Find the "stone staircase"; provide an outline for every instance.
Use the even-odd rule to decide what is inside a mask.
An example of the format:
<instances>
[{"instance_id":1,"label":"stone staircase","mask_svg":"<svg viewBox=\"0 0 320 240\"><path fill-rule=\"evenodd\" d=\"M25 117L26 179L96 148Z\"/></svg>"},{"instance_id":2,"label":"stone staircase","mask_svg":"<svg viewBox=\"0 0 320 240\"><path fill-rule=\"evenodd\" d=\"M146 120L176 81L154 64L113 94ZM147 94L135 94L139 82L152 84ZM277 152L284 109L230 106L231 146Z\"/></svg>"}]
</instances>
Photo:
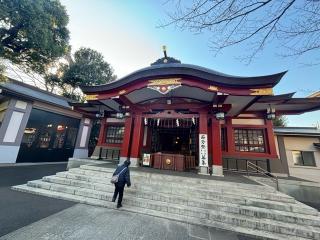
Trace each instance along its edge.
<instances>
[{"instance_id":1,"label":"stone staircase","mask_svg":"<svg viewBox=\"0 0 320 240\"><path fill-rule=\"evenodd\" d=\"M125 191L122 210L140 213L198 225L210 226L233 231L263 239L288 239L292 240L303 239L320 239L320 215L318 211L297 201L291 197L276 191L271 187L259 185L230 182L196 178L196 175L192 178L131 170L132 188L126 188ZM47 176L40 180L30 181L24 185L14 186L13 189L26 192L93 205L111 208L115 208L116 204L111 202L114 188L110 181L114 169L112 168L89 165L83 165L79 168L75 168L65 172L60 172L52 176Z\"/></svg>"}]
</instances>

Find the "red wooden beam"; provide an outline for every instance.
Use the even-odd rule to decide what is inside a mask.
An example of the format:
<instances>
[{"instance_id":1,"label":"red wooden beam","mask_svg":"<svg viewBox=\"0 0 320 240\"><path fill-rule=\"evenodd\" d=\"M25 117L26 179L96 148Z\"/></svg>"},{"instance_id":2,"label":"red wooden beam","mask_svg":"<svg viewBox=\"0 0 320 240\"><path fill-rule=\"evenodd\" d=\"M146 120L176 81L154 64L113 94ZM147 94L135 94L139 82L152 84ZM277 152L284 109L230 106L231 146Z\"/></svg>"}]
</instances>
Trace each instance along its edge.
<instances>
[{"instance_id":1,"label":"red wooden beam","mask_svg":"<svg viewBox=\"0 0 320 240\"><path fill-rule=\"evenodd\" d=\"M179 119L194 118L192 117L197 118L199 117L199 114L181 114L174 111L166 111L162 112L154 114L150 113L146 113L142 114L142 117L147 118L154 118L152 119L160 118L158 119L167 118L175 118Z\"/></svg>"}]
</instances>

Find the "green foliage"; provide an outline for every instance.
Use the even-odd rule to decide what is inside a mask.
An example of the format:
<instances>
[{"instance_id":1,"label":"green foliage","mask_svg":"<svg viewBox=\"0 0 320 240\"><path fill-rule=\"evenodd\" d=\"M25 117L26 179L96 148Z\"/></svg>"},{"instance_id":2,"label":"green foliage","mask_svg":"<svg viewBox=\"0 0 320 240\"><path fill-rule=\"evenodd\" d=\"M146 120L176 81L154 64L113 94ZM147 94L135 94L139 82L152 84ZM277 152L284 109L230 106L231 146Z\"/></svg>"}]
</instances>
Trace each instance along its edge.
<instances>
[{"instance_id":1,"label":"green foliage","mask_svg":"<svg viewBox=\"0 0 320 240\"><path fill-rule=\"evenodd\" d=\"M62 79L64 83L69 85L73 87L77 87L81 85L100 85L115 80L116 77L113 74L113 70L109 64L104 61L102 54L96 51L89 48L81 48L75 52L74 57L74 61L71 62L69 66L65 69L64 74Z\"/></svg>"},{"instance_id":2,"label":"green foliage","mask_svg":"<svg viewBox=\"0 0 320 240\"><path fill-rule=\"evenodd\" d=\"M6 81L7 78L6 77L4 74L5 70L5 66L1 64L1 61L0 64L0 82L2 82Z\"/></svg>"},{"instance_id":3,"label":"green foliage","mask_svg":"<svg viewBox=\"0 0 320 240\"><path fill-rule=\"evenodd\" d=\"M277 116L273 121L273 125L276 127L286 127L287 125L287 118L284 116Z\"/></svg>"},{"instance_id":4,"label":"green foliage","mask_svg":"<svg viewBox=\"0 0 320 240\"><path fill-rule=\"evenodd\" d=\"M82 93L79 86L84 85L98 85L107 83L116 79L116 77L113 73L113 70L109 63L105 62L102 54L96 51L89 48L82 48L75 52L74 57L68 57L70 63L66 64L60 64L59 68L56 74L52 75L47 75L45 78L46 85L51 88L56 87L60 88L62 91L62 95L71 99L78 101L84 101Z\"/></svg>"},{"instance_id":5,"label":"green foliage","mask_svg":"<svg viewBox=\"0 0 320 240\"><path fill-rule=\"evenodd\" d=\"M69 33L67 26L69 20L64 6L57 0L0 0L0 56L11 61L13 63L19 65L27 70L31 70L40 73L44 73L48 65L55 60L65 54L68 50Z\"/></svg>"}]
</instances>

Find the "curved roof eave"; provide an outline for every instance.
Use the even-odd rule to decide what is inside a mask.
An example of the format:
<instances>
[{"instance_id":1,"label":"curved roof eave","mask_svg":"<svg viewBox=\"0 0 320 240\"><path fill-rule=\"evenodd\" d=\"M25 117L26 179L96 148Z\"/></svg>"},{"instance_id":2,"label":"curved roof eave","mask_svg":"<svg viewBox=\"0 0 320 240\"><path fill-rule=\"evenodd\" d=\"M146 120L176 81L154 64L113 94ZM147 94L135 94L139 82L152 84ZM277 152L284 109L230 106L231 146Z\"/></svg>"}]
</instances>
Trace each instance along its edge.
<instances>
[{"instance_id":1,"label":"curved roof eave","mask_svg":"<svg viewBox=\"0 0 320 240\"><path fill-rule=\"evenodd\" d=\"M188 64L172 63L167 64L161 64L155 65L141 69L130 74L116 81L108 83L103 85L89 86L80 86L84 93L88 93L106 91L112 90L140 79L146 79L170 77L188 77L196 79L201 79L210 83L224 86L229 87L237 87L241 88L250 87L272 87L276 85L287 71L271 75L250 77L245 77L235 76L229 75L222 73L206 68L194 65Z\"/></svg>"}]
</instances>

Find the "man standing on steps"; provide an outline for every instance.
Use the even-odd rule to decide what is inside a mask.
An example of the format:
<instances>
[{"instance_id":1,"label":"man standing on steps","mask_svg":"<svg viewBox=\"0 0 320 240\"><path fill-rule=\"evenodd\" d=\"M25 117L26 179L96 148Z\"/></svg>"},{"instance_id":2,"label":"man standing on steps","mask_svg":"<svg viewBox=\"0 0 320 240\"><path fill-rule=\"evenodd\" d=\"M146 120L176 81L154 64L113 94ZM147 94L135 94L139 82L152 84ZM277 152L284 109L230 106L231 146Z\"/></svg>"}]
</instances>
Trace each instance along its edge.
<instances>
[{"instance_id":1,"label":"man standing on steps","mask_svg":"<svg viewBox=\"0 0 320 240\"><path fill-rule=\"evenodd\" d=\"M125 184L127 184L127 187L130 187L131 185L129 168L130 162L129 160L126 160L122 165L118 166L114 173L113 172L113 176L118 175L118 180L115 184L115 189L114 194L112 200L114 203L119 193L118 203L117 204L117 208L123 207L122 206L122 201Z\"/></svg>"}]
</instances>

